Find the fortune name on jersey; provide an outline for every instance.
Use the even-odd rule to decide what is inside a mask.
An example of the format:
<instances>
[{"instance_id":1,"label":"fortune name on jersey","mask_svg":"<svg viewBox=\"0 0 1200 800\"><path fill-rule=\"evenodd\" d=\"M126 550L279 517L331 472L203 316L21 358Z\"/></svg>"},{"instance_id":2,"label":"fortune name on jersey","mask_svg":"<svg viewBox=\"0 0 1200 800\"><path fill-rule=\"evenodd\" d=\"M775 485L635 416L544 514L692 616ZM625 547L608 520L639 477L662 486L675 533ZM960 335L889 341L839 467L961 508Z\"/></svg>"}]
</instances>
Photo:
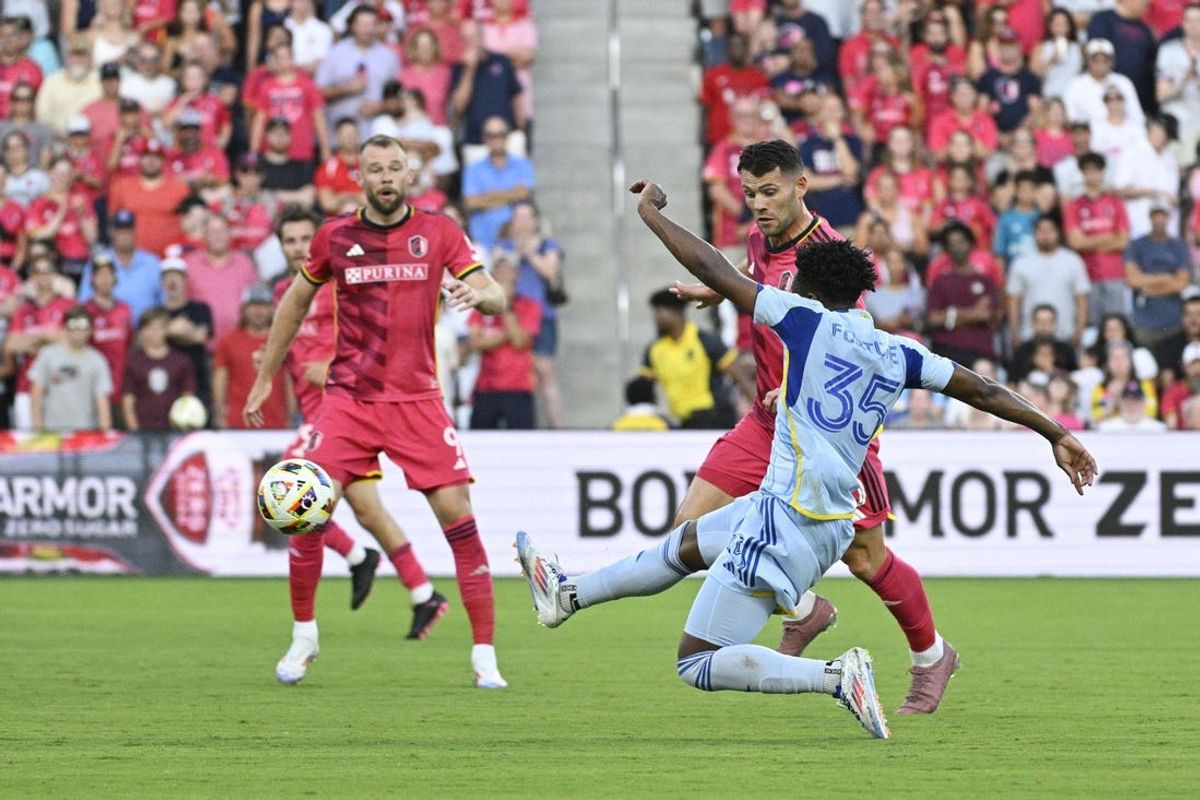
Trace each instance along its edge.
<instances>
[{"instance_id":1,"label":"fortune name on jersey","mask_svg":"<svg viewBox=\"0 0 1200 800\"><path fill-rule=\"evenodd\" d=\"M862 339L852 330L837 322L833 322L830 326L830 332L831 336L840 338L846 342L857 346L868 352L872 352L879 356L888 358L893 364L898 365L900 361L899 344L891 343L885 352L879 341Z\"/></svg>"}]
</instances>

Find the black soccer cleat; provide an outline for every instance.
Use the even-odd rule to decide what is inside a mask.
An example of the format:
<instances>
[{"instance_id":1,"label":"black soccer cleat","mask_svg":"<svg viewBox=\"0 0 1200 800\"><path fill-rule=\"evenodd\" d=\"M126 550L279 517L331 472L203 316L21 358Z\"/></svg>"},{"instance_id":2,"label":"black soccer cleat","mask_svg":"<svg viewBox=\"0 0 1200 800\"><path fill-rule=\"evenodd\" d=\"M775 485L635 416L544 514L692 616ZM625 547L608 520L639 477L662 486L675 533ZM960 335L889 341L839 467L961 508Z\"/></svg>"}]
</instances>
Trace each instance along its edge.
<instances>
[{"instance_id":1,"label":"black soccer cleat","mask_svg":"<svg viewBox=\"0 0 1200 800\"><path fill-rule=\"evenodd\" d=\"M352 586L351 609L356 610L365 602L372 588L380 558L379 551L369 548L365 548L366 556L361 563L350 567Z\"/></svg>"},{"instance_id":2,"label":"black soccer cleat","mask_svg":"<svg viewBox=\"0 0 1200 800\"><path fill-rule=\"evenodd\" d=\"M435 590L429 600L413 606L413 622L409 632L405 638L411 640L420 640L425 638L436 623L449 609L448 600Z\"/></svg>"}]
</instances>

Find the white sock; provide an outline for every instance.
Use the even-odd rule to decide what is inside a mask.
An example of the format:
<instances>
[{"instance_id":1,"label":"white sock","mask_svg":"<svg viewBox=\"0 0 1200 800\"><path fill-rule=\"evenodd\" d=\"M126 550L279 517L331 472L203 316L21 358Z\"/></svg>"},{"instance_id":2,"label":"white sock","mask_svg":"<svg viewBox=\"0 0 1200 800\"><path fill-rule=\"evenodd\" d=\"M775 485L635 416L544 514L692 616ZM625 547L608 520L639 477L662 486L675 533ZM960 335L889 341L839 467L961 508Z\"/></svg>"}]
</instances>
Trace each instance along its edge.
<instances>
[{"instance_id":1,"label":"white sock","mask_svg":"<svg viewBox=\"0 0 1200 800\"><path fill-rule=\"evenodd\" d=\"M626 558L595 571L574 579L579 607L583 608L624 597L653 595L663 591L679 582L691 572L678 557L684 526L681 525L672 531L663 543Z\"/></svg>"},{"instance_id":2,"label":"white sock","mask_svg":"<svg viewBox=\"0 0 1200 800\"><path fill-rule=\"evenodd\" d=\"M430 582L427 581L411 589L410 592L414 605L419 605L430 600L434 592L434 588Z\"/></svg>"},{"instance_id":3,"label":"white sock","mask_svg":"<svg viewBox=\"0 0 1200 800\"><path fill-rule=\"evenodd\" d=\"M306 622L294 621L293 626L293 639L308 639L314 641L318 640L318 629L315 619Z\"/></svg>"},{"instance_id":4,"label":"white sock","mask_svg":"<svg viewBox=\"0 0 1200 800\"><path fill-rule=\"evenodd\" d=\"M348 564L353 567L362 563L366 558L366 550L361 544L355 543L353 547L346 557Z\"/></svg>"},{"instance_id":5,"label":"white sock","mask_svg":"<svg viewBox=\"0 0 1200 800\"><path fill-rule=\"evenodd\" d=\"M796 621L803 620L811 614L815 607L816 595L811 591L805 591L801 597L793 614L783 616L783 621Z\"/></svg>"},{"instance_id":6,"label":"white sock","mask_svg":"<svg viewBox=\"0 0 1200 800\"><path fill-rule=\"evenodd\" d=\"M691 655L679 660L678 671L685 682L707 691L729 690L787 694L810 692L832 693L840 681L840 666L836 667L836 680L831 681L827 671L831 665L819 660L786 656L763 646L745 644L724 647L717 650Z\"/></svg>"},{"instance_id":7,"label":"white sock","mask_svg":"<svg viewBox=\"0 0 1200 800\"><path fill-rule=\"evenodd\" d=\"M910 650L913 666L920 667L930 667L937 663L943 656L944 652L943 644L943 640L940 634L935 632L935 642L931 647L923 651L918 652Z\"/></svg>"},{"instance_id":8,"label":"white sock","mask_svg":"<svg viewBox=\"0 0 1200 800\"><path fill-rule=\"evenodd\" d=\"M478 671L498 671L498 668L494 646L490 644L476 644L472 646L471 659L473 668Z\"/></svg>"}]
</instances>

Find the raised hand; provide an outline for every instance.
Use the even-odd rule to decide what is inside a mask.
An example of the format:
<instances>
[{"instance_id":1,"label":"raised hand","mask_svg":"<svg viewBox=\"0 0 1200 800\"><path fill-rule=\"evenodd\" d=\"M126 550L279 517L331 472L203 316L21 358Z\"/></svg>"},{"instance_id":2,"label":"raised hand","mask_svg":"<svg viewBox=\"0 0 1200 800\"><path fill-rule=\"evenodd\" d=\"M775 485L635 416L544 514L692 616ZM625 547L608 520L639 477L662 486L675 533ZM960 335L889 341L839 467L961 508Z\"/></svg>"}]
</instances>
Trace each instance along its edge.
<instances>
[{"instance_id":1,"label":"raised hand","mask_svg":"<svg viewBox=\"0 0 1200 800\"><path fill-rule=\"evenodd\" d=\"M649 203L659 210L665 208L667 204L667 196L664 190L658 185L646 179L641 179L634 182L630 187L630 192L634 194L640 195L640 201Z\"/></svg>"}]
</instances>

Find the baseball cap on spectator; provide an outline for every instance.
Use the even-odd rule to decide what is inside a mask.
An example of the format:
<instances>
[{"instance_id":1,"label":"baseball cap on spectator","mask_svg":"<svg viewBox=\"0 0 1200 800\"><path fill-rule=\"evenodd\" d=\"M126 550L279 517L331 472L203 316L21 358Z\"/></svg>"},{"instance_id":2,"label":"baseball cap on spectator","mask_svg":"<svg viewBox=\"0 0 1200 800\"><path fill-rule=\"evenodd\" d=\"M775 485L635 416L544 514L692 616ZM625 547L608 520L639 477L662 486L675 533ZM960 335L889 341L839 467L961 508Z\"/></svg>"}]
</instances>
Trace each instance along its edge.
<instances>
[{"instance_id":1,"label":"baseball cap on spectator","mask_svg":"<svg viewBox=\"0 0 1200 800\"><path fill-rule=\"evenodd\" d=\"M187 265L183 258L181 257L177 248L169 248L161 263L161 273L176 271L186 274L187 270Z\"/></svg>"},{"instance_id":2,"label":"baseball cap on spectator","mask_svg":"<svg viewBox=\"0 0 1200 800\"><path fill-rule=\"evenodd\" d=\"M1007 44L1018 43L1020 40L1019 36L1015 30L1010 27L1004 27L999 30L996 35L997 41L1002 44Z\"/></svg>"},{"instance_id":3,"label":"baseball cap on spectator","mask_svg":"<svg viewBox=\"0 0 1200 800\"><path fill-rule=\"evenodd\" d=\"M111 226L115 228L129 228L134 227L136 219L135 215L129 208L123 208L117 210L113 215L111 221Z\"/></svg>"},{"instance_id":4,"label":"baseball cap on spectator","mask_svg":"<svg viewBox=\"0 0 1200 800\"><path fill-rule=\"evenodd\" d=\"M137 101L129 98L122 98L119 102L119 109L120 113L126 113L140 110L140 106Z\"/></svg>"},{"instance_id":5,"label":"baseball cap on spectator","mask_svg":"<svg viewBox=\"0 0 1200 800\"><path fill-rule=\"evenodd\" d=\"M100 80L112 79L120 79L120 70L119 65L115 62L112 61L102 64L99 70ZM127 101L122 99L122 108ZM136 102L133 103L136 107Z\"/></svg>"},{"instance_id":6,"label":"baseball cap on spectator","mask_svg":"<svg viewBox=\"0 0 1200 800\"><path fill-rule=\"evenodd\" d=\"M1097 55L1105 55L1112 59L1115 53L1114 45L1109 40L1102 38L1095 38L1088 41L1085 48L1085 52L1088 58Z\"/></svg>"},{"instance_id":7,"label":"baseball cap on spectator","mask_svg":"<svg viewBox=\"0 0 1200 800\"><path fill-rule=\"evenodd\" d=\"M1154 202L1151 206L1149 210L1150 215L1160 214L1169 215L1171 212L1170 208L1161 202Z\"/></svg>"},{"instance_id":8,"label":"baseball cap on spectator","mask_svg":"<svg viewBox=\"0 0 1200 800\"><path fill-rule=\"evenodd\" d=\"M90 134L91 130L91 123L89 119L86 115L80 113L72 114L67 122L66 127L66 131L68 135L83 134Z\"/></svg>"},{"instance_id":9,"label":"baseball cap on spectator","mask_svg":"<svg viewBox=\"0 0 1200 800\"><path fill-rule=\"evenodd\" d=\"M56 260L51 252L42 252L30 256L29 268L30 274L52 273L57 271Z\"/></svg>"},{"instance_id":10,"label":"baseball cap on spectator","mask_svg":"<svg viewBox=\"0 0 1200 800\"><path fill-rule=\"evenodd\" d=\"M1140 400L1144 399L1145 395L1139 381L1132 380L1127 383L1122 392L1122 398L1135 399Z\"/></svg>"},{"instance_id":11,"label":"baseball cap on spectator","mask_svg":"<svg viewBox=\"0 0 1200 800\"><path fill-rule=\"evenodd\" d=\"M261 155L256 152L246 152L237 160L237 169L240 171L260 171L263 167Z\"/></svg>"},{"instance_id":12,"label":"baseball cap on spectator","mask_svg":"<svg viewBox=\"0 0 1200 800\"><path fill-rule=\"evenodd\" d=\"M245 305L257 303L262 304L273 304L273 299L272 292L264 286L258 285L253 285L245 290L242 296L242 304Z\"/></svg>"},{"instance_id":13,"label":"baseball cap on spectator","mask_svg":"<svg viewBox=\"0 0 1200 800\"><path fill-rule=\"evenodd\" d=\"M1181 362L1184 366L1200 359L1200 342L1190 342L1183 350Z\"/></svg>"},{"instance_id":14,"label":"baseball cap on spectator","mask_svg":"<svg viewBox=\"0 0 1200 800\"><path fill-rule=\"evenodd\" d=\"M203 115L195 109L191 108L185 108L177 117L175 123L175 127L201 127L204 120Z\"/></svg>"},{"instance_id":15,"label":"baseball cap on spectator","mask_svg":"<svg viewBox=\"0 0 1200 800\"><path fill-rule=\"evenodd\" d=\"M1078 120L1074 120L1068 123L1068 131L1086 130L1090 131L1090 121L1079 119Z\"/></svg>"},{"instance_id":16,"label":"baseball cap on spectator","mask_svg":"<svg viewBox=\"0 0 1200 800\"><path fill-rule=\"evenodd\" d=\"M164 155L164 148L161 142L153 137L144 142L140 148L140 155L156 155L160 157Z\"/></svg>"},{"instance_id":17,"label":"baseball cap on spectator","mask_svg":"<svg viewBox=\"0 0 1200 800\"><path fill-rule=\"evenodd\" d=\"M286 117L280 116L275 116L270 119L267 124L266 129L267 132L279 127L284 127L290 130L292 126L290 122Z\"/></svg>"}]
</instances>

